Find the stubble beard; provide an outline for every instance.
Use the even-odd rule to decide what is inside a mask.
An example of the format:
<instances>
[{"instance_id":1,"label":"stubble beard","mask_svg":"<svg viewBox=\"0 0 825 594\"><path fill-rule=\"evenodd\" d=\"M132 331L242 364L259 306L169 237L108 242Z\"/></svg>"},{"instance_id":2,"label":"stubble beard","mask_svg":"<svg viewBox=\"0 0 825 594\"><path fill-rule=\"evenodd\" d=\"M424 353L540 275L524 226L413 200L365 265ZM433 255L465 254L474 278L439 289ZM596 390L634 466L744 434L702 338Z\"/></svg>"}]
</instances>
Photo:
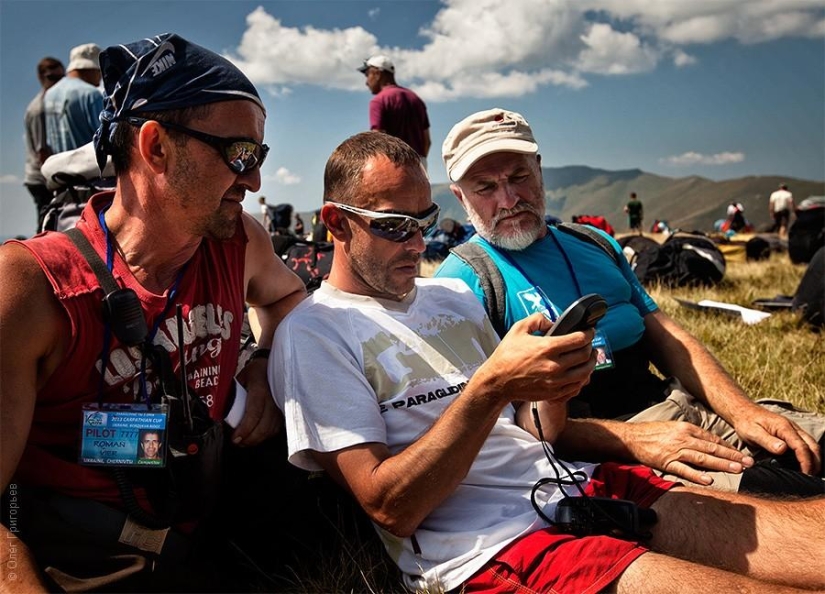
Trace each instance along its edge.
<instances>
[{"instance_id":1,"label":"stubble beard","mask_svg":"<svg viewBox=\"0 0 825 594\"><path fill-rule=\"evenodd\" d=\"M394 261L383 261L374 254L381 251L376 250L375 246L352 246L349 260L351 264L353 273L360 278L362 283L375 295L387 298L401 299L414 288L415 282L414 278L399 280L392 278L394 266L402 262L417 265L420 261L414 257L399 258Z\"/></svg>"}]
</instances>

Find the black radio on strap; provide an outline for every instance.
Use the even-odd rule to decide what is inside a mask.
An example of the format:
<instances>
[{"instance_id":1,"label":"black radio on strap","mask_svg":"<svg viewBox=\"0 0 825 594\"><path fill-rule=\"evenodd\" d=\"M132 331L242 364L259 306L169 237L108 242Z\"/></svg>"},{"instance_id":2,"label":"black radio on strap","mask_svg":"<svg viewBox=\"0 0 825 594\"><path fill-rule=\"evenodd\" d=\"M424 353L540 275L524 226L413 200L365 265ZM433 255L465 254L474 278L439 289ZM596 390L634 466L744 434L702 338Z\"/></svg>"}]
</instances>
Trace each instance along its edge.
<instances>
[{"instance_id":1,"label":"black radio on strap","mask_svg":"<svg viewBox=\"0 0 825 594\"><path fill-rule=\"evenodd\" d=\"M148 327L137 295L133 289L119 287L112 274L82 232L76 228L64 231L84 257L95 274L104 292L103 307L104 320L110 325L112 331L119 341L130 346L137 346L144 342L149 333Z\"/></svg>"}]
</instances>

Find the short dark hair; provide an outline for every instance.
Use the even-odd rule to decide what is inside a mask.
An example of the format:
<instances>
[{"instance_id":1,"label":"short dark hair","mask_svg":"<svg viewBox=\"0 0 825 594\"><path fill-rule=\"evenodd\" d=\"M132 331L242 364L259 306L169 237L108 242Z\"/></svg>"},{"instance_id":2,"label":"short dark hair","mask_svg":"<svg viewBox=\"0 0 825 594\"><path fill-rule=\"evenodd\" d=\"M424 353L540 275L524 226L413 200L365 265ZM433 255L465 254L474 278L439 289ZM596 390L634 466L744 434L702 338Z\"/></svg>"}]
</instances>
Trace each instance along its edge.
<instances>
[{"instance_id":1,"label":"short dark hair","mask_svg":"<svg viewBox=\"0 0 825 594\"><path fill-rule=\"evenodd\" d=\"M64 66L60 60L54 57L50 56L46 56L39 61L37 65L37 73L39 77L43 68L47 66L53 66L57 65L61 68L64 68Z\"/></svg>"},{"instance_id":2,"label":"short dark hair","mask_svg":"<svg viewBox=\"0 0 825 594\"><path fill-rule=\"evenodd\" d=\"M138 128L127 123L120 122L114 132L111 143L111 154L114 167L117 174L127 171L131 163L131 157ZM206 119L211 112L212 103L177 110L155 111L141 112L133 115L146 119L162 121L180 125L187 125L193 121ZM177 137L176 143L180 146L184 146L189 137L182 133L167 129L169 133Z\"/></svg>"},{"instance_id":3,"label":"short dark hair","mask_svg":"<svg viewBox=\"0 0 825 594\"><path fill-rule=\"evenodd\" d=\"M363 168L370 159L379 155L387 158L395 165L400 167L417 166L421 167L421 158L415 150L406 143L397 138L382 132L370 131L357 134L347 139L335 149L326 164L324 176L324 200L351 204L354 196L359 189Z\"/></svg>"}]
</instances>

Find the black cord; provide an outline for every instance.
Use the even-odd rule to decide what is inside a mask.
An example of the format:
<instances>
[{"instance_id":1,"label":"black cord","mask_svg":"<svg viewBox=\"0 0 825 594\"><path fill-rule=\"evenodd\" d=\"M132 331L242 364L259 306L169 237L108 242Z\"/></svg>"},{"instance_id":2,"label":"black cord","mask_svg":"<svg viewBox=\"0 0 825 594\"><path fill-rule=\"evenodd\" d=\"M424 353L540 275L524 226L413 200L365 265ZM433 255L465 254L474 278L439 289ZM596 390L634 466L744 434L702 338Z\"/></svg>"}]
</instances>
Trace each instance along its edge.
<instances>
[{"instance_id":1,"label":"black cord","mask_svg":"<svg viewBox=\"0 0 825 594\"><path fill-rule=\"evenodd\" d=\"M562 462L554 457L549 445L543 435L537 402L530 403L532 416L544 454L554 473L556 478L546 477L538 480L534 485L531 492L531 504L538 515L546 522L556 527L557 523L544 514L536 500L536 494L539 489L548 484L556 485L564 498L570 498L564 488L566 486L575 486L583 497L587 496L579 483L589 480L587 474L582 471L571 472ZM563 478L560 472L559 467L568 475Z\"/></svg>"},{"instance_id":2,"label":"black cord","mask_svg":"<svg viewBox=\"0 0 825 594\"><path fill-rule=\"evenodd\" d=\"M646 540L652 536L649 531L641 533L637 531L634 525L628 526L609 513L582 489L581 483L588 481L590 477L583 471L579 470L572 472L558 459L556 459L548 444L544 438L539 415L537 402L530 402L531 412L544 453L555 474L555 478L546 477L538 480L534 485L531 492L531 504L538 515L551 526L560 526L559 522L550 519L542 510L536 500L536 492L547 483L557 485L562 495L562 500L573 499L565 490L565 486L575 486L583 500L587 501L588 505L617 528L620 533L626 534L638 540ZM647 516L653 515L651 524L655 522L655 513L651 510L639 510L636 506L635 511L649 512ZM567 477L562 479L559 467L566 473Z\"/></svg>"},{"instance_id":3,"label":"black cord","mask_svg":"<svg viewBox=\"0 0 825 594\"><path fill-rule=\"evenodd\" d=\"M151 529L164 529L170 527L170 522L156 517L140 507L132 486L123 468L113 468L112 473L124 504L128 512L128 515L135 519L140 524Z\"/></svg>"}]
</instances>

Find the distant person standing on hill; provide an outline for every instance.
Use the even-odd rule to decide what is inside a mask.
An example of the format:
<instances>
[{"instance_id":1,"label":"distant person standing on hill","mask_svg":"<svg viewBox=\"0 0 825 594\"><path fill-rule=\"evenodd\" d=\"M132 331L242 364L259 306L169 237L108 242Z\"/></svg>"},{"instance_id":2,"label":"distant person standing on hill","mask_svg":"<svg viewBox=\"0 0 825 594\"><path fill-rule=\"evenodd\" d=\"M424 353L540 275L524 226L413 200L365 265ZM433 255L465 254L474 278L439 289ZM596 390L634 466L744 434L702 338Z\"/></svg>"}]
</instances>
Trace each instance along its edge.
<instances>
[{"instance_id":1,"label":"distant person standing on hill","mask_svg":"<svg viewBox=\"0 0 825 594\"><path fill-rule=\"evenodd\" d=\"M778 190L772 193L769 199L769 213L773 220L773 225L770 231L778 233L780 237L787 237L791 214L794 209L794 203L792 194L785 183L781 183Z\"/></svg>"},{"instance_id":2,"label":"distant person standing on hill","mask_svg":"<svg viewBox=\"0 0 825 594\"><path fill-rule=\"evenodd\" d=\"M414 92L397 84L394 77L395 67L392 61L386 55L377 55L367 59L359 69L366 77L366 84L374 96L369 105L370 129L381 131L401 139L413 148L422 157L422 162L426 169L426 160L431 144L430 125L425 104Z\"/></svg>"},{"instance_id":3,"label":"distant person standing on hill","mask_svg":"<svg viewBox=\"0 0 825 594\"><path fill-rule=\"evenodd\" d=\"M24 184L33 198L36 206L37 214L37 223L36 232L40 231L46 207L51 201L53 193L47 189L45 177L41 174L41 167L52 151L47 142L44 108L44 93L65 76L64 65L57 59L52 57L45 57L37 64L37 75L41 86L40 90L27 107L24 118L25 138L27 152L26 156Z\"/></svg>"},{"instance_id":4,"label":"distant person standing on hill","mask_svg":"<svg viewBox=\"0 0 825 594\"><path fill-rule=\"evenodd\" d=\"M72 150L91 142L100 124L99 116L103 109L103 95L99 87L101 80L101 72L99 64L100 47L92 43L77 46L71 50L66 76L45 92L44 99L44 108L48 143L54 153Z\"/></svg>"},{"instance_id":5,"label":"distant person standing on hill","mask_svg":"<svg viewBox=\"0 0 825 594\"><path fill-rule=\"evenodd\" d=\"M637 198L637 194L635 192L631 192L629 202L624 206L624 211L628 216L628 224L631 231L634 231L640 234L642 233L643 211L643 206L641 201Z\"/></svg>"}]
</instances>

